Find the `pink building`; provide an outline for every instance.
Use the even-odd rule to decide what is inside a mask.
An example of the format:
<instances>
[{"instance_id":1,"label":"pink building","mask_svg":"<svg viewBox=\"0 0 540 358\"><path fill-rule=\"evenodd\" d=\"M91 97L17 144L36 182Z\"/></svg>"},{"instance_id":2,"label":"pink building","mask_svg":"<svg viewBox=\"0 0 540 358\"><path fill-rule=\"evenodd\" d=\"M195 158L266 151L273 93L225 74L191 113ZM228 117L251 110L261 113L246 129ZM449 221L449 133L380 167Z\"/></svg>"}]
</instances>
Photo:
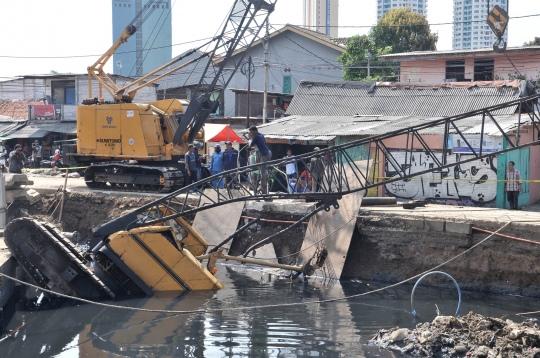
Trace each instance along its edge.
<instances>
[{"instance_id":1,"label":"pink building","mask_svg":"<svg viewBox=\"0 0 540 358\"><path fill-rule=\"evenodd\" d=\"M529 46L527 47L519 47L507 48L506 53L508 57L503 53L498 53L490 49L439 51L416 52L392 54L380 56L378 60L392 62L400 62L399 82L406 83L433 83L505 80L513 79L520 74L527 77L517 77L521 79L536 80L540 79L540 46Z\"/></svg>"}]
</instances>

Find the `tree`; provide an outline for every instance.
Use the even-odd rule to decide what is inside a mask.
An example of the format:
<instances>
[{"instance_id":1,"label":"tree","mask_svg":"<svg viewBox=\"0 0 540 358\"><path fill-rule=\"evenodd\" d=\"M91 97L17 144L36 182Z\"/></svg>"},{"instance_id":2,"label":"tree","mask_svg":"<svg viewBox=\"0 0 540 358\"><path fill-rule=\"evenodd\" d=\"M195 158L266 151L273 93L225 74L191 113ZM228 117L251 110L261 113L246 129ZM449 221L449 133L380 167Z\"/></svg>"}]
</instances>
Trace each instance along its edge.
<instances>
[{"instance_id":1,"label":"tree","mask_svg":"<svg viewBox=\"0 0 540 358\"><path fill-rule=\"evenodd\" d=\"M385 48L389 46L392 48L392 53L397 53L417 51L432 51L436 50L436 44L438 40L438 35L431 33L430 27L426 19L423 15L413 12L409 6L404 8L397 8L389 10L379 21L377 25L372 29L370 35L374 42L377 48Z\"/></svg>"},{"instance_id":2,"label":"tree","mask_svg":"<svg viewBox=\"0 0 540 358\"><path fill-rule=\"evenodd\" d=\"M527 42L524 43L523 46L540 46L540 37L535 37L534 40Z\"/></svg>"},{"instance_id":3,"label":"tree","mask_svg":"<svg viewBox=\"0 0 540 358\"><path fill-rule=\"evenodd\" d=\"M344 80L349 81L371 81L383 79L384 77L393 76L393 68L389 67L384 63L377 61L378 56L391 53L391 47L381 48L377 48L369 35L356 35L347 40L345 52L338 58L338 62L343 65ZM369 78L367 69L368 63L368 58L369 57L370 74Z\"/></svg>"}]
</instances>

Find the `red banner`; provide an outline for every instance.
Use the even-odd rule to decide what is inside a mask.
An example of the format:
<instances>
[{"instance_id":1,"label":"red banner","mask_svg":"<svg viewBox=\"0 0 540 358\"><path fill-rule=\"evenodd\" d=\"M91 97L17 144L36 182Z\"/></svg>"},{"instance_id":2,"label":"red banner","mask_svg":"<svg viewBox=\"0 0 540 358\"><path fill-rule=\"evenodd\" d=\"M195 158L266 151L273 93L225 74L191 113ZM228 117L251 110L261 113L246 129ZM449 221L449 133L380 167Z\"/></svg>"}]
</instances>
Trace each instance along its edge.
<instances>
[{"instance_id":1,"label":"red banner","mask_svg":"<svg viewBox=\"0 0 540 358\"><path fill-rule=\"evenodd\" d=\"M37 118L49 118L53 119L56 117L55 114L55 109L54 105L34 105L34 117Z\"/></svg>"}]
</instances>

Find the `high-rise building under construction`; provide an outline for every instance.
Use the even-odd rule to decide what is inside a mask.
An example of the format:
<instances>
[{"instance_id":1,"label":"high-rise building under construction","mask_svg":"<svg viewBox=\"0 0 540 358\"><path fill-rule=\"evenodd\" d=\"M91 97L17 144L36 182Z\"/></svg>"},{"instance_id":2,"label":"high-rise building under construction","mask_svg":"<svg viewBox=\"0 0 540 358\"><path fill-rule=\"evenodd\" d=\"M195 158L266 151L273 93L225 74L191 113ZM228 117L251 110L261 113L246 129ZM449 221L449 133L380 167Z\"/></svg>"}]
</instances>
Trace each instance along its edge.
<instances>
[{"instance_id":1,"label":"high-rise building under construction","mask_svg":"<svg viewBox=\"0 0 540 358\"><path fill-rule=\"evenodd\" d=\"M309 29L322 33L335 38L338 37L338 21L339 17L338 14L339 0L304 0L304 26Z\"/></svg>"}]
</instances>

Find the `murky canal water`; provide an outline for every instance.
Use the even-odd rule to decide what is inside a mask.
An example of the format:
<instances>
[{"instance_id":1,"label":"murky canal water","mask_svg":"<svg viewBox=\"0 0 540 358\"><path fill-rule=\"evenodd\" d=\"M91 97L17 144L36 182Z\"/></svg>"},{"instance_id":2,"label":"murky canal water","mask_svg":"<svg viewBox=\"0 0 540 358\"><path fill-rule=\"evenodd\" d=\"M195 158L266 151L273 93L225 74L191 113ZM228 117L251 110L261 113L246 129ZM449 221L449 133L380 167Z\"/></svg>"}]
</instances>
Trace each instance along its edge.
<instances>
[{"instance_id":1,"label":"murky canal water","mask_svg":"<svg viewBox=\"0 0 540 358\"><path fill-rule=\"evenodd\" d=\"M313 304L309 301L349 296L385 286L381 284L353 281L338 282L330 285L319 282L307 284L293 284L245 267L233 265L220 265L217 276L225 284L225 289L218 292L192 292L181 298L164 296L124 301L116 304L149 309L183 310L210 309L225 309L221 311L177 315L127 311L90 305L67 306L56 310L33 312L15 312L9 324L10 330L27 323L14 338L9 338L0 344L0 357L239 357L393 357L392 353L364 346L366 342L381 328L414 326L410 305L411 284L367 296L330 303ZM499 317L525 311L539 309L538 300L524 297L492 295L464 292L461 314L472 310L481 314ZM438 308L442 314L453 314L457 305L457 292L451 289L420 288L415 295L415 308L426 319L433 319ZM227 309L239 307L288 303L305 302L301 305L233 311Z\"/></svg>"}]
</instances>

